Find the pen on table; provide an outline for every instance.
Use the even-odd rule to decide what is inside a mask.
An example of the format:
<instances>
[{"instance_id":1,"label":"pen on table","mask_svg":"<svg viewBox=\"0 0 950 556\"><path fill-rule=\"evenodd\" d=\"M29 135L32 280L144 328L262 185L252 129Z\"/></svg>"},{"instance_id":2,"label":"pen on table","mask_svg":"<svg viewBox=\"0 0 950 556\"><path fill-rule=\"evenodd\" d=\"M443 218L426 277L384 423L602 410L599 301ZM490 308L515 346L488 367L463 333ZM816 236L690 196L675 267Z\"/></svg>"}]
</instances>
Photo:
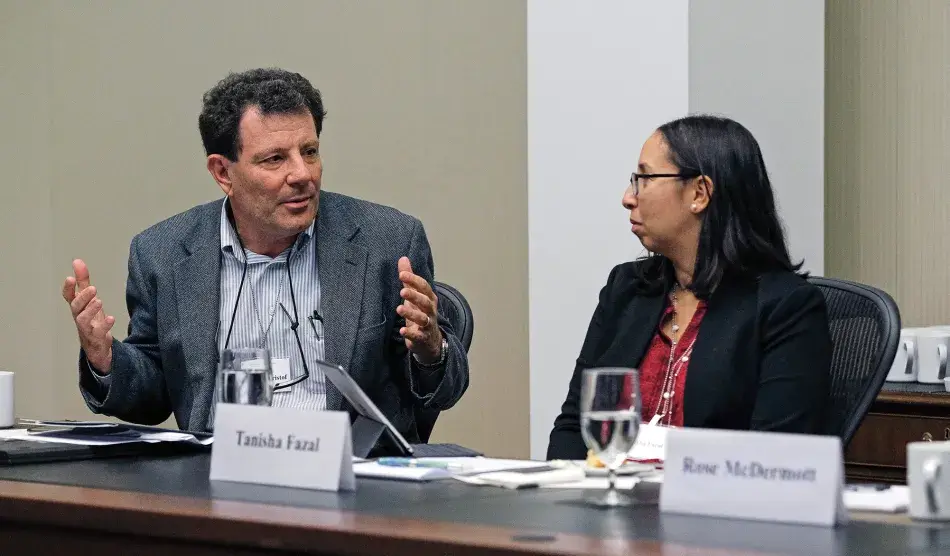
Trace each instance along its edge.
<instances>
[{"instance_id":1,"label":"pen on table","mask_svg":"<svg viewBox=\"0 0 950 556\"><path fill-rule=\"evenodd\" d=\"M394 457L383 457L376 460L379 465L394 467L404 467L427 468L441 469L451 471L465 471L465 465L455 462L433 461L427 461L423 459L402 458Z\"/></svg>"}]
</instances>

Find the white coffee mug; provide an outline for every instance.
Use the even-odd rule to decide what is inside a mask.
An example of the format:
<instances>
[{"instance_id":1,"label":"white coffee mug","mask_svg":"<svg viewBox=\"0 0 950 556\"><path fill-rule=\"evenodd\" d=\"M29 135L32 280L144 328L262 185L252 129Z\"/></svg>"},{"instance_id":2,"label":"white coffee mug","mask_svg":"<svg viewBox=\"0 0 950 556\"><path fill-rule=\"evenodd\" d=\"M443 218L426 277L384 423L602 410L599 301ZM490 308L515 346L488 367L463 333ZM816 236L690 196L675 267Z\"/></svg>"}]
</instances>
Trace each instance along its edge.
<instances>
[{"instance_id":1,"label":"white coffee mug","mask_svg":"<svg viewBox=\"0 0 950 556\"><path fill-rule=\"evenodd\" d=\"M943 384L944 379L947 375L948 357L950 350L950 330L935 328L917 330L917 343L919 368L917 382L927 384Z\"/></svg>"},{"instance_id":2,"label":"white coffee mug","mask_svg":"<svg viewBox=\"0 0 950 556\"><path fill-rule=\"evenodd\" d=\"M909 515L914 519L933 520L950 520L950 441L937 441L933 442L919 441L907 444L907 482L910 493Z\"/></svg>"},{"instance_id":3,"label":"white coffee mug","mask_svg":"<svg viewBox=\"0 0 950 556\"><path fill-rule=\"evenodd\" d=\"M0 371L0 428L12 427L15 423L14 394L14 373L6 371Z\"/></svg>"},{"instance_id":4,"label":"white coffee mug","mask_svg":"<svg viewBox=\"0 0 950 556\"><path fill-rule=\"evenodd\" d=\"M917 329L913 328L901 329L900 340L897 352L889 372L886 378L887 382L917 382L919 370Z\"/></svg>"}]
</instances>

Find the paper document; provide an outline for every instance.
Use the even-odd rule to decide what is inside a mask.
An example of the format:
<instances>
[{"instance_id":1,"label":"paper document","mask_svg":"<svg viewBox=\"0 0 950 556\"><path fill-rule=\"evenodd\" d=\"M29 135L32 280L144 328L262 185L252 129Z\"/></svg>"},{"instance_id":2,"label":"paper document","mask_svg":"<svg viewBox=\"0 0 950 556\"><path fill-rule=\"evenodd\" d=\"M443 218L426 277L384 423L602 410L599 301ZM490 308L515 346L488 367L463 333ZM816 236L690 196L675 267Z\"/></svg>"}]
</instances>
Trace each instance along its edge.
<instances>
[{"instance_id":1,"label":"paper document","mask_svg":"<svg viewBox=\"0 0 950 556\"><path fill-rule=\"evenodd\" d=\"M170 431L168 432L143 433L140 438L141 441L152 443L157 442L182 442L195 443L206 446L213 444L213 437L202 438L200 439L191 434L187 433L175 432Z\"/></svg>"},{"instance_id":2,"label":"paper document","mask_svg":"<svg viewBox=\"0 0 950 556\"><path fill-rule=\"evenodd\" d=\"M25 434L25 429L18 429L15 428L11 429L4 429L0 430L0 440L18 439Z\"/></svg>"},{"instance_id":3,"label":"paper document","mask_svg":"<svg viewBox=\"0 0 950 556\"><path fill-rule=\"evenodd\" d=\"M663 467L653 464L641 463L628 460L616 470L617 476L628 476L648 474L652 474L657 472ZM553 460L550 462L553 466L560 467L575 467L583 469L587 477L608 477L608 470L603 467L594 467L590 465L584 460Z\"/></svg>"},{"instance_id":4,"label":"paper document","mask_svg":"<svg viewBox=\"0 0 950 556\"><path fill-rule=\"evenodd\" d=\"M107 446L142 442L149 443L172 442L181 442L197 444L208 446L213 443L213 436L198 438L193 434L176 431L166 431L158 429L140 431L120 424L111 424L101 423L97 426L85 424L74 427L53 428L49 430L37 431L24 428L7 429L0 431L0 439L12 439L53 443L93 446Z\"/></svg>"},{"instance_id":5,"label":"paper document","mask_svg":"<svg viewBox=\"0 0 950 556\"><path fill-rule=\"evenodd\" d=\"M60 438L43 436L39 434L27 432L27 429L11 429L0 431L0 439L7 440L21 440L41 442L93 446L107 446L139 442L138 439L95 440L76 438Z\"/></svg>"},{"instance_id":6,"label":"paper document","mask_svg":"<svg viewBox=\"0 0 950 556\"><path fill-rule=\"evenodd\" d=\"M48 420L28 419L22 418L17 420L19 425L32 426L41 426L71 428L86 427L121 426L121 424L116 422L98 421L66 420Z\"/></svg>"},{"instance_id":7,"label":"paper document","mask_svg":"<svg viewBox=\"0 0 950 556\"><path fill-rule=\"evenodd\" d=\"M577 481L561 483L547 484L541 485L541 488L576 489L599 490L606 490L608 487L608 479L605 477L587 477ZM619 490L628 490L633 488L637 484L641 482L648 483L662 483L662 474L657 474L638 477L632 476L622 476L617 478L616 487Z\"/></svg>"},{"instance_id":8,"label":"paper document","mask_svg":"<svg viewBox=\"0 0 950 556\"><path fill-rule=\"evenodd\" d=\"M845 507L851 511L872 511L892 513L906 511L909 506L910 500L909 487L901 485L864 486L854 485L848 485L845 489L843 495Z\"/></svg>"},{"instance_id":9,"label":"paper document","mask_svg":"<svg viewBox=\"0 0 950 556\"><path fill-rule=\"evenodd\" d=\"M361 463L354 464L354 474L358 477L412 481L420 482L448 478L451 476L451 472L442 469L432 468L396 467L391 467L380 465L375 462L370 461Z\"/></svg>"},{"instance_id":10,"label":"paper document","mask_svg":"<svg viewBox=\"0 0 950 556\"><path fill-rule=\"evenodd\" d=\"M415 481L425 481L449 478L454 475L473 475L492 472L529 469L547 467L547 462L526 460L513 460L476 457L451 457L447 458L419 458L420 460L431 463L441 463L450 464L460 471L454 471L430 467L398 467L382 465L375 461L354 464L354 473L360 477Z\"/></svg>"},{"instance_id":11,"label":"paper document","mask_svg":"<svg viewBox=\"0 0 950 556\"><path fill-rule=\"evenodd\" d=\"M457 480L475 485L493 486L511 489L535 488L552 485L571 483L583 480L585 475L583 470L575 467L555 468L545 467L547 468L527 469L508 471L499 471L467 476L461 475L453 476Z\"/></svg>"}]
</instances>

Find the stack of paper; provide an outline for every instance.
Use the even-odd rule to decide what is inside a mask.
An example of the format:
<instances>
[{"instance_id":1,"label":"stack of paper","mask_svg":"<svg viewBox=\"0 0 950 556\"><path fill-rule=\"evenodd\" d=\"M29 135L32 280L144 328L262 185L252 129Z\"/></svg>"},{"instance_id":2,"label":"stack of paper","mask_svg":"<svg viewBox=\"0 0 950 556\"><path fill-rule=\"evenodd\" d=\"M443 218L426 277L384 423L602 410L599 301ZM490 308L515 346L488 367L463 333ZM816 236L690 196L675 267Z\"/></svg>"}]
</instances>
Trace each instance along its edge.
<instances>
[{"instance_id":1,"label":"stack of paper","mask_svg":"<svg viewBox=\"0 0 950 556\"><path fill-rule=\"evenodd\" d=\"M9 429L0 431L0 439L10 439L91 446L106 446L133 443L185 442L207 446L213 444L213 437L197 437L191 433L147 427L128 426L116 423L84 423L67 426L55 424L55 422L34 421L42 430L19 428Z\"/></svg>"},{"instance_id":2,"label":"stack of paper","mask_svg":"<svg viewBox=\"0 0 950 556\"><path fill-rule=\"evenodd\" d=\"M422 467L381 465L378 461L370 461L354 464L354 474L359 477L415 481L428 481L449 478L453 476L466 476L494 472L543 468L549 466L546 462L523 460L513 460L478 457L451 457L449 458L418 458L420 462L427 464L443 464L454 469L452 470L435 467Z\"/></svg>"}]
</instances>

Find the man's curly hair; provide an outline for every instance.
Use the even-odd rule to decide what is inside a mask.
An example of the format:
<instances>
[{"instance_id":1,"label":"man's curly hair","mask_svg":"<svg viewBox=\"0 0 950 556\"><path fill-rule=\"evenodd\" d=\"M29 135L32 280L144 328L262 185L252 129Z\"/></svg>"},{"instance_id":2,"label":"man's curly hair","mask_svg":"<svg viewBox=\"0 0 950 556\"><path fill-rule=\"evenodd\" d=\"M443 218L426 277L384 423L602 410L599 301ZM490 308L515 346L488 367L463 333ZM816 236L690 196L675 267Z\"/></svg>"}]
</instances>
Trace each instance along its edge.
<instances>
[{"instance_id":1,"label":"man's curly hair","mask_svg":"<svg viewBox=\"0 0 950 556\"><path fill-rule=\"evenodd\" d=\"M237 73L231 73L204 94L202 110L198 119L198 125L206 155L219 154L233 161L237 160L241 147L239 133L240 119L249 107L256 107L263 115L295 113L309 113L313 119L317 135L321 133L325 113L320 92L305 78L299 74L276 68L260 68Z\"/></svg>"}]
</instances>

